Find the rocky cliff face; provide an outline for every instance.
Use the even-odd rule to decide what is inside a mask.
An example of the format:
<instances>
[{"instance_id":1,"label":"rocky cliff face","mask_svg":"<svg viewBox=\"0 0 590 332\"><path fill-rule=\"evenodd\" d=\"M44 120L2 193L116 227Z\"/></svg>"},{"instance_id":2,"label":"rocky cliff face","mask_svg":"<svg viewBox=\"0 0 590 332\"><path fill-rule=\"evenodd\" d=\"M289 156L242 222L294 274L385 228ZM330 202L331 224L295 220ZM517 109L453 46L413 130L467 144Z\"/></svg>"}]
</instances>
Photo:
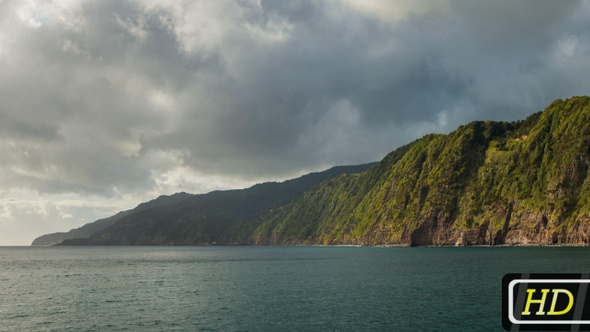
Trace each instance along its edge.
<instances>
[{"instance_id":1,"label":"rocky cliff face","mask_svg":"<svg viewBox=\"0 0 590 332\"><path fill-rule=\"evenodd\" d=\"M518 122L474 122L459 128L449 135L429 135L391 154L377 166L360 176L344 176L322 184L294 203L266 216L265 222L255 231L254 240L258 243L280 243L449 245L588 244L590 231L590 180L588 173L590 154L590 97L575 97L564 101L558 100L549 105L545 111Z\"/></svg>"}]
</instances>

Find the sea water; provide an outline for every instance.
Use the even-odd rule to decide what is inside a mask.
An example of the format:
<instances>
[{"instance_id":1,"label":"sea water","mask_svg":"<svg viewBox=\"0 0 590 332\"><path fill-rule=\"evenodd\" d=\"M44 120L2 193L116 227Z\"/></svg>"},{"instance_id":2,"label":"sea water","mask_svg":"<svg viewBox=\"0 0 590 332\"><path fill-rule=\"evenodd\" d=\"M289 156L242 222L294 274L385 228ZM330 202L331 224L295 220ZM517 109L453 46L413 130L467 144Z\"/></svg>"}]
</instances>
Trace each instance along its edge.
<instances>
[{"instance_id":1,"label":"sea water","mask_svg":"<svg viewBox=\"0 0 590 332\"><path fill-rule=\"evenodd\" d=\"M505 273L576 272L590 272L590 248L488 247L444 248L317 247L69 247L0 247L0 331L501 331L501 279Z\"/></svg>"}]
</instances>

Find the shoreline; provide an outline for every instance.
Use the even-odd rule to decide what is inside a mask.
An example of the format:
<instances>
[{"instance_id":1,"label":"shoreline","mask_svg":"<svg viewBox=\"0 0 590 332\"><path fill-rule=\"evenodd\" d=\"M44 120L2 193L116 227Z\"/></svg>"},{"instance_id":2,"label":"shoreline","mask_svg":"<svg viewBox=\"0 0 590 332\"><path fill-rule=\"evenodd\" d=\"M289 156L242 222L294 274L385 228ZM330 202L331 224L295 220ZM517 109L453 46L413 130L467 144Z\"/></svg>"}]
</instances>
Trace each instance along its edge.
<instances>
[{"instance_id":1,"label":"shoreline","mask_svg":"<svg viewBox=\"0 0 590 332\"><path fill-rule=\"evenodd\" d=\"M238 245L234 244L150 244L119 244L115 245L107 244L63 244L41 245L10 245L4 246L0 245L0 248L5 248L14 247L18 248L29 247L33 248L56 247L114 247L118 246L129 247L151 247L149 246L160 247L237 247L241 246L246 247L369 247L392 248L403 247L412 248L429 247L427 248L444 247L446 248L451 247L455 248L462 247L500 247L504 248L509 247L590 247L590 244L552 244L550 245L534 243L527 243L525 244L509 244L487 245L452 245L448 244L444 245L421 245L399 244L385 244L365 245L343 244L326 245L320 244L276 244L272 245L268 244L242 244Z\"/></svg>"}]
</instances>

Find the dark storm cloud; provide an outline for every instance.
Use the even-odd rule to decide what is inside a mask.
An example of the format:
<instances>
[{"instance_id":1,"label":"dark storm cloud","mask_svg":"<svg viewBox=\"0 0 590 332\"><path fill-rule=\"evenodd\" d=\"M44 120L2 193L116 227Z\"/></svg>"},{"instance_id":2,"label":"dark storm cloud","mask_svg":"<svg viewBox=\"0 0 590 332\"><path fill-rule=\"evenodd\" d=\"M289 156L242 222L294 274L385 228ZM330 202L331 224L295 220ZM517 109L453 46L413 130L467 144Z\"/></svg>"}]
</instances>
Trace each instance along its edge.
<instances>
[{"instance_id":1,"label":"dark storm cloud","mask_svg":"<svg viewBox=\"0 0 590 332\"><path fill-rule=\"evenodd\" d=\"M446 12L411 15L397 22L388 22L335 2L292 2L288 3L262 2L262 6L241 17L241 24L272 34L284 34L283 39L267 41L240 30L230 30L212 50L226 66L213 79L213 90L205 79L192 82L204 93L186 105L186 122L174 132L149 143L157 146L165 140L167 148L182 142L198 142L185 145L191 153L189 163L200 169L231 174L280 174L291 169L312 168L322 164L350 163L376 159L396 147L432 130L447 131L466 121L478 119L518 119L538 110L555 98L585 93L587 79L580 75L567 75L567 82L554 83L556 67L560 44L572 37L583 44L588 30L574 31L571 21L580 3L522 2L515 6L507 1L490 4L450 2ZM570 87L570 93L563 94L562 83Z\"/></svg>"},{"instance_id":2,"label":"dark storm cloud","mask_svg":"<svg viewBox=\"0 0 590 332\"><path fill-rule=\"evenodd\" d=\"M57 9L40 2L1 1L3 26L0 35L0 132L4 188L19 186L46 192L130 193L170 186L176 190L200 190L196 188L183 188L172 178L219 176L249 181L283 177L336 164L373 161L399 146L432 131L447 132L464 122L479 119L516 120L541 109L553 99L588 93L589 2L513 1L366 2L358 1L226 1L171 2L155 1L99 1L67 2Z\"/></svg>"}]
</instances>

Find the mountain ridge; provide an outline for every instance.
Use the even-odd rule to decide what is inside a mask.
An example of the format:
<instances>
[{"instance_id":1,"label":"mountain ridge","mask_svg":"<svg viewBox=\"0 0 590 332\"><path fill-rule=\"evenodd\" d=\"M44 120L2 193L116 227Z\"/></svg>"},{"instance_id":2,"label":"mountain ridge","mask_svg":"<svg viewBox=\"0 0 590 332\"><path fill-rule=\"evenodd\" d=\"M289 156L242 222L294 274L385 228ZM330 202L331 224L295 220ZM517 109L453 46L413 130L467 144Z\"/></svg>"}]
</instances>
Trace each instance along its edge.
<instances>
[{"instance_id":1,"label":"mountain ridge","mask_svg":"<svg viewBox=\"0 0 590 332\"><path fill-rule=\"evenodd\" d=\"M227 229L214 230L215 226L203 219L212 218L219 218L230 227L237 228L233 223L240 220L228 220L226 219L252 218L257 214L258 205L263 205L263 208L274 208L278 204L285 204L323 180L345 173L355 173L363 171L371 167L374 163L362 164L364 165L346 166L336 166L322 172L314 172L281 182L272 182L260 183L244 189L224 190L218 190L203 194L178 193L168 196L163 195L153 200L139 204L136 208L120 212L113 216L86 224L82 227L65 232L42 235L33 241L31 245L76 244L140 244L207 244L220 241L227 243L241 242L246 240L236 236L230 240L222 236ZM171 238L149 239L149 234L145 234L140 238L131 238L123 236L108 236L103 232L112 226L116 228L110 234L123 234L133 227L146 228L146 224L151 223L155 233L157 228L166 228L166 220L160 220L159 217L168 219L183 218L172 222L183 224L187 220L206 225L209 232L215 231L217 237L202 238L191 242L181 238ZM192 232L191 225L178 225L178 226ZM118 226L113 225L120 222ZM91 237L96 234L95 238Z\"/></svg>"},{"instance_id":2,"label":"mountain ridge","mask_svg":"<svg viewBox=\"0 0 590 332\"><path fill-rule=\"evenodd\" d=\"M36 246L44 246L58 244L65 240L77 238L86 238L103 229L112 225L134 211L138 211L168 204L185 199L191 195L184 192L180 192L172 195L162 195L157 198L147 202L140 203L136 208L129 210L121 211L110 217L97 220L93 222L87 223L78 228L72 229L67 232L59 232L42 235L33 240L31 245Z\"/></svg>"}]
</instances>

